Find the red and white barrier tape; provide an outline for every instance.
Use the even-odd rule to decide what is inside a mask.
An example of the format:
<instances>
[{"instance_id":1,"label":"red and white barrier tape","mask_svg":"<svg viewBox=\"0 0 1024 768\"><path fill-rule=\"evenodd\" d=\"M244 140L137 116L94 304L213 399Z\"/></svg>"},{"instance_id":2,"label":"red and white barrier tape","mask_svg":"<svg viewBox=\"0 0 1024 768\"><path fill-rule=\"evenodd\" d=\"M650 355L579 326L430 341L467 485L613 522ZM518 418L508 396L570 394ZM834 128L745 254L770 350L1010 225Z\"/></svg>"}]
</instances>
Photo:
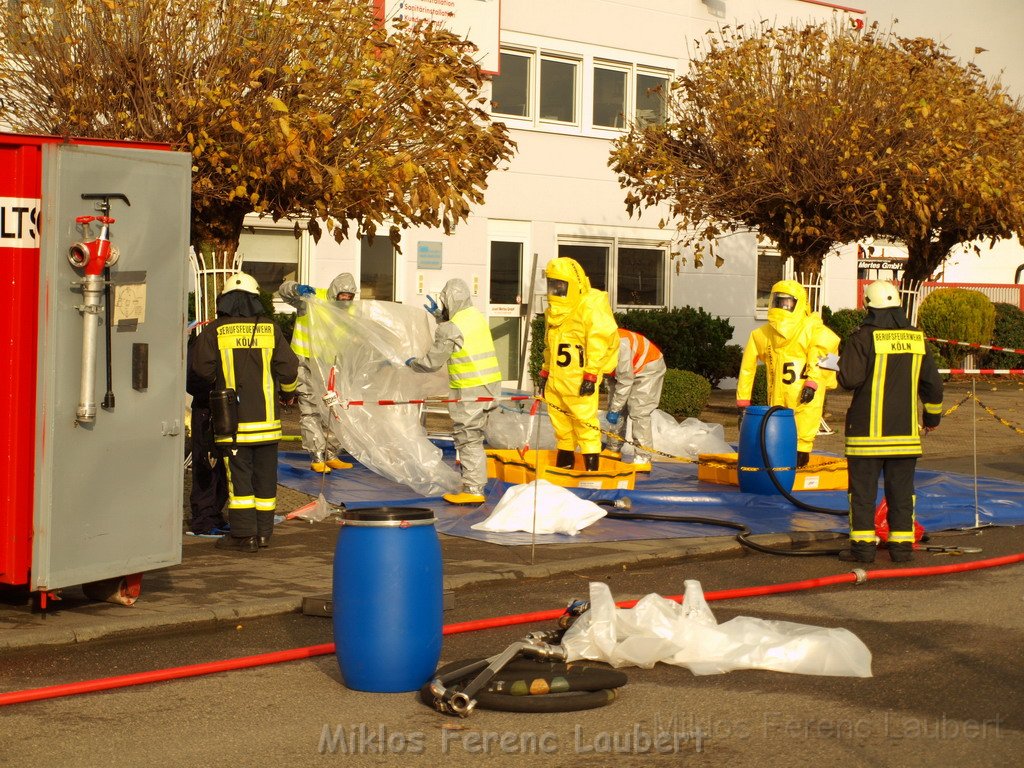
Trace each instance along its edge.
<instances>
[{"instance_id":1,"label":"red and white barrier tape","mask_svg":"<svg viewBox=\"0 0 1024 768\"><path fill-rule=\"evenodd\" d=\"M434 398L414 399L402 401L390 400L367 401L361 400L346 400L330 390L324 397L325 404L329 406L337 405L343 408L367 406L422 405L475 402L502 402L531 400L535 398L531 395L499 397L479 397L470 399L450 398Z\"/></svg>"},{"instance_id":2,"label":"red and white barrier tape","mask_svg":"<svg viewBox=\"0 0 1024 768\"><path fill-rule=\"evenodd\" d=\"M983 345L978 343L964 342L957 340L937 338L935 337L925 337L929 341L936 342L979 349L1006 352L1017 354L1024 355L1024 349L1017 349L991 345Z\"/></svg>"},{"instance_id":3,"label":"red and white barrier tape","mask_svg":"<svg viewBox=\"0 0 1024 768\"><path fill-rule=\"evenodd\" d=\"M970 375L1024 375L1024 369L938 369L939 374Z\"/></svg>"}]
</instances>

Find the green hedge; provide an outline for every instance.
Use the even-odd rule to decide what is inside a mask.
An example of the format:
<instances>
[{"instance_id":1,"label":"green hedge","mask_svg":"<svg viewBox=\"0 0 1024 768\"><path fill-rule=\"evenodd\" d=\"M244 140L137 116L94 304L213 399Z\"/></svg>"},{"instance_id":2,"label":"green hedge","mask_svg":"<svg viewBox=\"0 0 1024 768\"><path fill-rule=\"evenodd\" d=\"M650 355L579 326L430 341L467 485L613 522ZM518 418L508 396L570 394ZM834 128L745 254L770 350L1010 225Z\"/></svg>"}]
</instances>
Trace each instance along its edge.
<instances>
[{"instance_id":1,"label":"green hedge","mask_svg":"<svg viewBox=\"0 0 1024 768\"><path fill-rule=\"evenodd\" d=\"M847 339L862 324L867 314L866 310L860 309L844 309L833 312L827 306L822 309L823 323L840 338L840 353Z\"/></svg>"},{"instance_id":2,"label":"green hedge","mask_svg":"<svg viewBox=\"0 0 1024 768\"><path fill-rule=\"evenodd\" d=\"M662 350L667 368L698 373L715 388L721 380L738 376L742 353L742 347L728 343L733 333L733 326L728 320L710 314L700 309L683 307L669 310L634 310L614 315L619 327L642 334ZM544 332L544 316L538 315L532 320L528 370L535 385L543 362Z\"/></svg>"},{"instance_id":3,"label":"green hedge","mask_svg":"<svg viewBox=\"0 0 1024 768\"><path fill-rule=\"evenodd\" d=\"M642 334L659 347L664 354L666 365L669 369L696 372L715 386L723 379L738 375L739 366L735 351L727 349L733 333L733 326L727 319L712 315L701 309L688 306L666 310L632 310L614 315L619 327Z\"/></svg>"},{"instance_id":4,"label":"green hedge","mask_svg":"<svg viewBox=\"0 0 1024 768\"><path fill-rule=\"evenodd\" d=\"M1014 305L1003 303L994 303L995 319L992 340L993 345L1016 349L1024 349L1024 311ZM989 351L980 358L980 367L987 368L1024 368L1024 356L1008 352Z\"/></svg>"},{"instance_id":5,"label":"green hedge","mask_svg":"<svg viewBox=\"0 0 1024 768\"><path fill-rule=\"evenodd\" d=\"M665 380L659 405L660 409L678 418L698 417L708 403L712 389L710 382L704 377L694 372L669 368L666 372Z\"/></svg>"},{"instance_id":6,"label":"green hedge","mask_svg":"<svg viewBox=\"0 0 1024 768\"><path fill-rule=\"evenodd\" d=\"M984 344L989 344L992 340L995 322L995 309L988 297L978 291L956 288L937 290L927 296L918 309L918 324L927 336ZM967 348L944 344L942 354L954 368L962 367L964 358L971 351Z\"/></svg>"}]
</instances>

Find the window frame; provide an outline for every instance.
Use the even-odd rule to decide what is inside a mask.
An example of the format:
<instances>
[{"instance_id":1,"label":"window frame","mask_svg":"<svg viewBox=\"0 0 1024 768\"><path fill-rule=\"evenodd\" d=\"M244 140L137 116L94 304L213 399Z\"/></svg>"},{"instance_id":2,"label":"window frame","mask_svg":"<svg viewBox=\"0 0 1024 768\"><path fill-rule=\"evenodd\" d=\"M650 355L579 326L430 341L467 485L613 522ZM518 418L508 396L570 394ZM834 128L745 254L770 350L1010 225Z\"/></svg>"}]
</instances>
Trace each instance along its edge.
<instances>
[{"instance_id":1,"label":"window frame","mask_svg":"<svg viewBox=\"0 0 1024 768\"><path fill-rule=\"evenodd\" d=\"M491 116L513 128L611 139L628 132L636 120L639 76L662 79L670 87L678 62L667 57L600 47L583 43L574 44L575 50L566 49L564 41L556 41L525 34L508 33L499 53L528 58L529 114L525 116L503 113L490 102ZM569 122L541 116L542 68L545 61L565 62L574 65L573 120ZM623 127L594 124L596 73L597 69L626 72Z\"/></svg>"},{"instance_id":2,"label":"window frame","mask_svg":"<svg viewBox=\"0 0 1024 768\"><path fill-rule=\"evenodd\" d=\"M606 60L595 58L591 70L590 109L590 126L597 131L610 131L623 132L628 129L631 110L630 106L633 102L632 85L634 81L632 67L627 63ZM596 82L598 70L621 73L623 77L623 87L622 102L623 110L620 114L623 122L623 126L600 125L596 123L594 114L597 104Z\"/></svg>"},{"instance_id":3,"label":"window frame","mask_svg":"<svg viewBox=\"0 0 1024 768\"><path fill-rule=\"evenodd\" d=\"M524 58L527 64L525 89L526 103L526 115L520 115L495 111L492 100L490 100L492 115L519 121L533 121L535 112L534 105L534 90L533 86L535 65L535 52L516 48L502 48L499 53L499 62L501 56L508 55ZM493 85L491 95L493 100Z\"/></svg>"},{"instance_id":4,"label":"window frame","mask_svg":"<svg viewBox=\"0 0 1024 768\"><path fill-rule=\"evenodd\" d=\"M649 239L643 237L593 236L563 233L556 236L555 253L561 254L562 246L575 246L604 247L606 251L606 263L607 291L613 312L621 312L639 309L667 309L671 307L671 265L670 242L665 240ZM662 283L663 303L650 305L621 304L619 300L619 251L624 248L659 250L662 254L660 278Z\"/></svg>"}]
</instances>

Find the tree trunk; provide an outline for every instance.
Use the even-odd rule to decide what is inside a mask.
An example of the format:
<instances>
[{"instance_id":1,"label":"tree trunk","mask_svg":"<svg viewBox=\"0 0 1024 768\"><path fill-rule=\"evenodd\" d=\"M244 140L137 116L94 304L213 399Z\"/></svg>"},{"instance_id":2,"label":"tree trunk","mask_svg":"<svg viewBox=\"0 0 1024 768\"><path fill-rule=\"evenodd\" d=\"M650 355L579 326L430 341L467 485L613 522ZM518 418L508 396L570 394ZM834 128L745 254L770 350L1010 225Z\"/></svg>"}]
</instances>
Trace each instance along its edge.
<instances>
[{"instance_id":1,"label":"tree trunk","mask_svg":"<svg viewBox=\"0 0 1024 768\"><path fill-rule=\"evenodd\" d=\"M958 233L942 231L937 240L926 237L905 240L908 250L909 257L904 268L903 277L904 282L923 282L931 278L936 269L943 263L950 251L960 240Z\"/></svg>"}]
</instances>

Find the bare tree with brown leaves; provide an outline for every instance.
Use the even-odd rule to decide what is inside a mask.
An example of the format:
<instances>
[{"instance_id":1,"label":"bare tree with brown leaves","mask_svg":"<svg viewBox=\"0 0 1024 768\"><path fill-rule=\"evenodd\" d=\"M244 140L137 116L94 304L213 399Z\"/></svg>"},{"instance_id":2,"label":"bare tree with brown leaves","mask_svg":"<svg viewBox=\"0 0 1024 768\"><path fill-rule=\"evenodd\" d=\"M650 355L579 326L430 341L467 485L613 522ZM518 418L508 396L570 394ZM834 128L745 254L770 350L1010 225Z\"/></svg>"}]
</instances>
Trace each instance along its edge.
<instances>
[{"instance_id":1,"label":"bare tree with brown leaves","mask_svg":"<svg viewBox=\"0 0 1024 768\"><path fill-rule=\"evenodd\" d=\"M309 230L319 239L322 220L338 241L347 235L352 221L358 234L371 234L387 223L393 240L399 228L416 225L439 226L449 231L483 200L488 175L515 150L503 124L491 122L480 94L483 80L470 43L438 27L401 25L391 31L374 17L373 4L365 0L183 0L173 3L145 0L23 0L20 14L8 15L0 43L0 120L23 132L167 143L193 157L192 242L196 251L234 253L246 213L255 212L280 217L309 217Z\"/></svg>"},{"instance_id":2,"label":"bare tree with brown leaves","mask_svg":"<svg viewBox=\"0 0 1024 768\"><path fill-rule=\"evenodd\" d=\"M873 26L862 31L833 24L772 28L765 24L753 31L725 28L709 35L687 73L673 82L668 96L670 120L665 125L637 126L613 148L610 164L627 190L627 210L668 203L684 244L693 244L700 260L704 243L728 231L753 230L775 242L801 273L817 273L826 254L836 245L879 234L901 237L910 249L908 277L935 268L934 253L948 254L950 243L1024 231L1024 198L1012 193L1021 182L1021 111L997 86L987 84L976 68L959 65L935 42L904 39Z\"/></svg>"}]
</instances>

